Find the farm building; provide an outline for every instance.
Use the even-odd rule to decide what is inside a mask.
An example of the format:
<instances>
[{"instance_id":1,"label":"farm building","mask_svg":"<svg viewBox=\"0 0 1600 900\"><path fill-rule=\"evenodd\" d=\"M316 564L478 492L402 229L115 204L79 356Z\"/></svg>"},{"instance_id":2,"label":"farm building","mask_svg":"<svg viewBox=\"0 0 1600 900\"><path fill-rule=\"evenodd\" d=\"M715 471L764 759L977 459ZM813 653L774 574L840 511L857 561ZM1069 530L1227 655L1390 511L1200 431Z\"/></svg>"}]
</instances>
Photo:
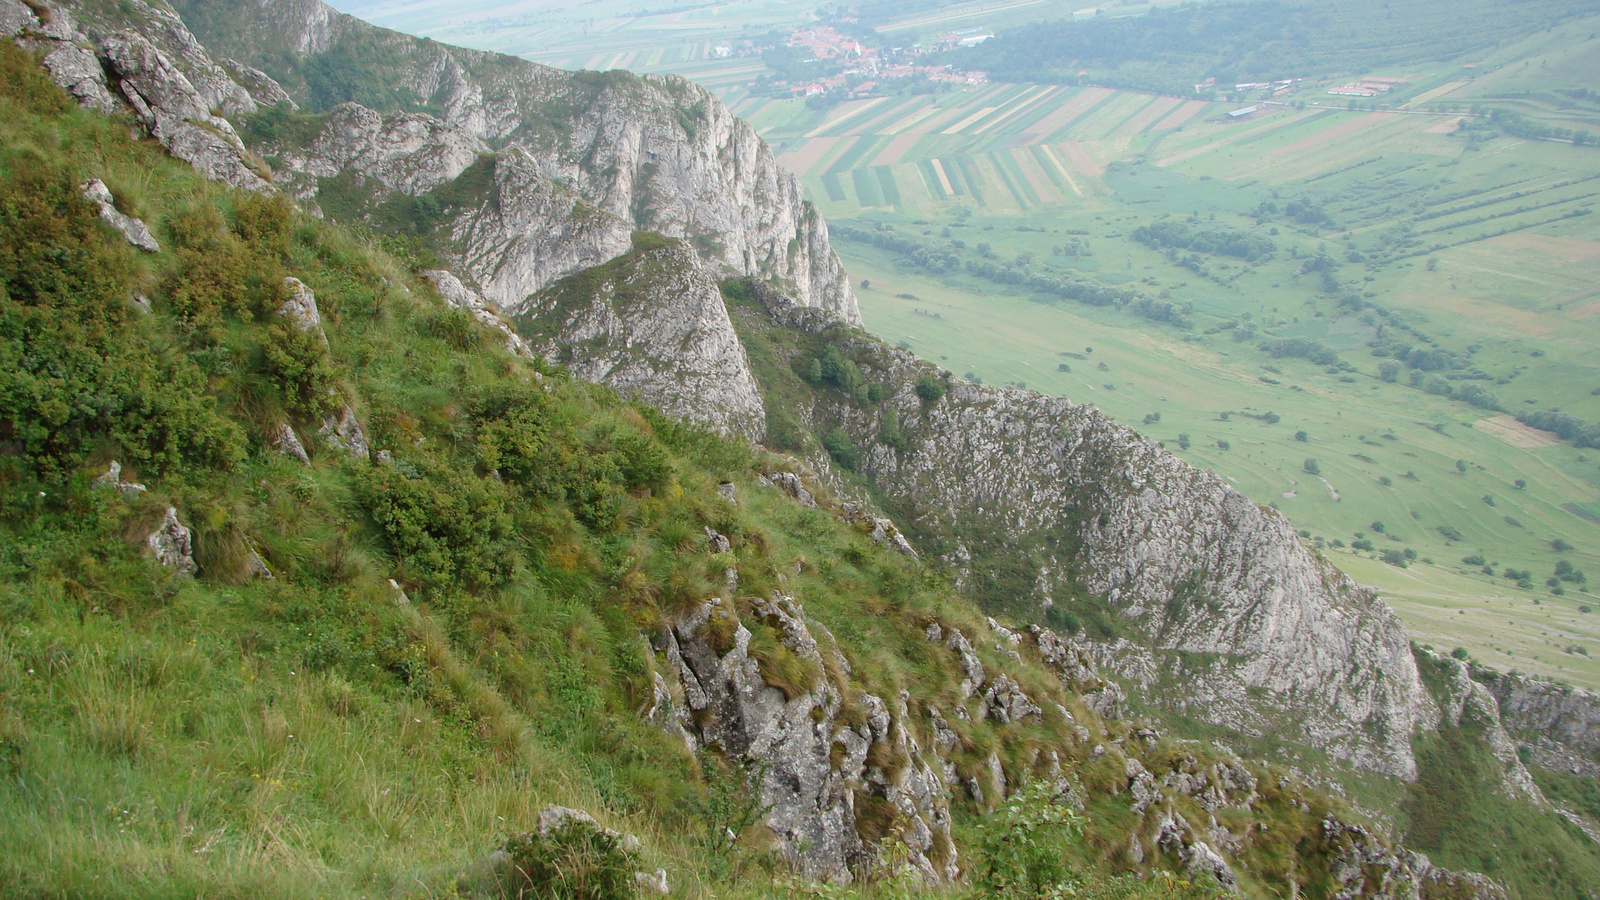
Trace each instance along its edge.
<instances>
[{"instance_id":1,"label":"farm building","mask_svg":"<svg viewBox=\"0 0 1600 900\"><path fill-rule=\"evenodd\" d=\"M1259 106L1254 105L1231 111L1227 114L1230 119L1237 120L1246 118L1254 114L1259 110Z\"/></svg>"}]
</instances>

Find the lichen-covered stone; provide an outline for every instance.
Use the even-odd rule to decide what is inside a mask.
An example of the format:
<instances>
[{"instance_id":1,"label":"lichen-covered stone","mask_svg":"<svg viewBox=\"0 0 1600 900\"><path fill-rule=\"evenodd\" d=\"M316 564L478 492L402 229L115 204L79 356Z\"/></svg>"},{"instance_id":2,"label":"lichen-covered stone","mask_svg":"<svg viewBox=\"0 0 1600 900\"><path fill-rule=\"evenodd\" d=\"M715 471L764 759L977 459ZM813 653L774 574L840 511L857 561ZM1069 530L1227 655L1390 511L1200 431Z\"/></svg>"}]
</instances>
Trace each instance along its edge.
<instances>
[{"instance_id":1,"label":"lichen-covered stone","mask_svg":"<svg viewBox=\"0 0 1600 900\"><path fill-rule=\"evenodd\" d=\"M161 526L146 538L146 544L160 564L173 568L182 574L195 574L199 569L193 558L193 540L191 531L180 522L175 508L169 506L165 511Z\"/></svg>"}]
</instances>

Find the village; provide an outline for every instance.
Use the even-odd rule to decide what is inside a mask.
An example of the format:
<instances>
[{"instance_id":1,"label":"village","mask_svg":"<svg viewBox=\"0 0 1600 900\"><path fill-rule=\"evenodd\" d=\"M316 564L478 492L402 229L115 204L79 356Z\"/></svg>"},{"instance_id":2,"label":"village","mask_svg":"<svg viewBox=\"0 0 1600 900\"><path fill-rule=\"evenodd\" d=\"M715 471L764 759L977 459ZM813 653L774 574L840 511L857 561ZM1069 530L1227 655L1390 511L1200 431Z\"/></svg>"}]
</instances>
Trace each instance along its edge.
<instances>
[{"instance_id":1,"label":"village","mask_svg":"<svg viewBox=\"0 0 1600 900\"><path fill-rule=\"evenodd\" d=\"M947 65L931 65L921 62L921 57L933 52L979 44L994 37L993 33L981 28L968 28L948 33L932 43L883 48L867 46L858 39L831 25L820 25L796 31L789 36L786 46L806 53L803 63L830 62L841 68L823 76L784 85L791 96L808 98L828 95L858 98L882 93L890 82L917 79L933 84L952 87L984 84L988 80L985 73L956 71ZM851 20L841 20L841 24L850 24Z\"/></svg>"}]
</instances>

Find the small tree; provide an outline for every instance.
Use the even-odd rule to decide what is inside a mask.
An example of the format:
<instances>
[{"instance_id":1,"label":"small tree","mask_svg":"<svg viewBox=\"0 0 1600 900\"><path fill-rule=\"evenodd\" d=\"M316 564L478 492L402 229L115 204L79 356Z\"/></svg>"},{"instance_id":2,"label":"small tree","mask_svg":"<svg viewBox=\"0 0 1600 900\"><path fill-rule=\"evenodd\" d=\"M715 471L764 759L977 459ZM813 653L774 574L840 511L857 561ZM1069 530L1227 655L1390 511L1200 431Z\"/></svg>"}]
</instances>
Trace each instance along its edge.
<instances>
[{"instance_id":1,"label":"small tree","mask_svg":"<svg viewBox=\"0 0 1600 900\"><path fill-rule=\"evenodd\" d=\"M1298 442L1309 442L1309 436L1307 432L1303 430L1295 432L1294 439Z\"/></svg>"},{"instance_id":2,"label":"small tree","mask_svg":"<svg viewBox=\"0 0 1600 900\"><path fill-rule=\"evenodd\" d=\"M1320 466L1317 460L1313 458L1306 458L1303 463L1303 467L1304 471L1311 475L1316 476L1320 476Z\"/></svg>"}]
</instances>

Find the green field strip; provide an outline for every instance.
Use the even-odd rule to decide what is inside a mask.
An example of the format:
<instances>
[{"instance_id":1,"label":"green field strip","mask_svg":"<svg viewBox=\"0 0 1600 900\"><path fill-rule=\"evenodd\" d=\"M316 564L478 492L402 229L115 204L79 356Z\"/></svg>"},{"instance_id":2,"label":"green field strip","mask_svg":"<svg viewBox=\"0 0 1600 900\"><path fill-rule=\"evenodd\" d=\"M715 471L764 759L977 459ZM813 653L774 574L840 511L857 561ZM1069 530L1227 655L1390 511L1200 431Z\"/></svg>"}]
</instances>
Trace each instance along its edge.
<instances>
[{"instance_id":1,"label":"green field strip","mask_svg":"<svg viewBox=\"0 0 1600 900\"><path fill-rule=\"evenodd\" d=\"M942 173L946 182L949 186L949 194L959 196L971 196L971 192L966 183L965 177L954 157L942 157L931 160L937 173Z\"/></svg>"},{"instance_id":2,"label":"green field strip","mask_svg":"<svg viewBox=\"0 0 1600 900\"><path fill-rule=\"evenodd\" d=\"M811 137L825 136L836 137L854 134L853 125L858 117L863 117L888 102L889 98L880 97L857 101L849 101L822 122L807 135Z\"/></svg>"},{"instance_id":3,"label":"green field strip","mask_svg":"<svg viewBox=\"0 0 1600 900\"><path fill-rule=\"evenodd\" d=\"M1141 104L1128 115L1119 121L1102 136L1107 139L1116 137L1121 130L1149 111L1151 107L1159 103L1164 103L1171 98L1147 95L1146 103Z\"/></svg>"},{"instance_id":4,"label":"green field strip","mask_svg":"<svg viewBox=\"0 0 1600 900\"><path fill-rule=\"evenodd\" d=\"M1040 96L1048 92L1048 88L1033 86L1009 92L1002 99L993 113L973 124L967 131L973 135L983 135L993 128L1025 110Z\"/></svg>"},{"instance_id":5,"label":"green field strip","mask_svg":"<svg viewBox=\"0 0 1600 900\"><path fill-rule=\"evenodd\" d=\"M824 173L820 179L825 193L829 200L835 202L841 202L845 200L846 196L838 175L834 173Z\"/></svg>"},{"instance_id":6,"label":"green field strip","mask_svg":"<svg viewBox=\"0 0 1600 900\"><path fill-rule=\"evenodd\" d=\"M903 205L901 195L894 175L890 166L878 166L868 170L875 173L880 191L886 205L892 206L898 209Z\"/></svg>"},{"instance_id":7,"label":"green field strip","mask_svg":"<svg viewBox=\"0 0 1600 900\"><path fill-rule=\"evenodd\" d=\"M1150 95L1126 91L1119 91L1105 104L1099 107L1078 124L1079 141L1104 140L1123 121L1148 102Z\"/></svg>"},{"instance_id":8,"label":"green field strip","mask_svg":"<svg viewBox=\"0 0 1600 900\"><path fill-rule=\"evenodd\" d=\"M847 151L840 155L826 170L830 172L839 172L860 167L865 158L887 145L892 138L868 135L856 138Z\"/></svg>"},{"instance_id":9,"label":"green field strip","mask_svg":"<svg viewBox=\"0 0 1600 900\"><path fill-rule=\"evenodd\" d=\"M874 172L869 169L856 169L851 172L852 180L859 203L863 206L880 207L886 205Z\"/></svg>"},{"instance_id":10,"label":"green field strip","mask_svg":"<svg viewBox=\"0 0 1600 900\"><path fill-rule=\"evenodd\" d=\"M955 172L962 173L962 185L966 190L966 195L981 207L989 206L989 197L983 192L986 187L973 157L954 157L954 168L952 168L952 160L944 160L944 171L954 179Z\"/></svg>"},{"instance_id":11,"label":"green field strip","mask_svg":"<svg viewBox=\"0 0 1600 900\"><path fill-rule=\"evenodd\" d=\"M1009 138L1016 130L1015 125L1019 122L1033 121L1041 105L1047 105L1053 95L1059 92L1058 87L1044 85L1014 99L1008 107L1004 108L992 119L983 123L972 132L976 135L987 135L992 131L997 132L997 136Z\"/></svg>"},{"instance_id":12,"label":"green field strip","mask_svg":"<svg viewBox=\"0 0 1600 900\"><path fill-rule=\"evenodd\" d=\"M903 129L902 122L913 117L919 112L927 109L926 98L918 96L911 96L881 109L878 113L865 120L858 123L855 129L861 133L892 136L901 133Z\"/></svg>"},{"instance_id":13,"label":"green field strip","mask_svg":"<svg viewBox=\"0 0 1600 900\"><path fill-rule=\"evenodd\" d=\"M1076 192L1076 188L1057 162L1044 145L1035 145L1025 149L1034 157L1041 170L1054 186L1064 194L1068 191Z\"/></svg>"},{"instance_id":14,"label":"green field strip","mask_svg":"<svg viewBox=\"0 0 1600 900\"><path fill-rule=\"evenodd\" d=\"M1029 132L1031 127L1045 120L1052 113L1078 93L1080 89L1061 86L1053 86L1017 110L1004 124L1004 130L1014 134Z\"/></svg>"},{"instance_id":15,"label":"green field strip","mask_svg":"<svg viewBox=\"0 0 1600 900\"><path fill-rule=\"evenodd\" d=\"M1055 143L1070 139L1070 134L1079 123L1096 114L1099 110L1116 101L1121 92L1113 92L1072 118L1050 134L1041 139L1041 143Z\"/></svg>"},{"instance_id":16,"label":"green field strip","mask_svg":"<svg viewBox=\"0 0 1600 900\"><path fill-rule=\"evenodd\" d=\"M1203 111L1204 103L1192 113L1187 114L1184 112L1190 108L1190 104L1199 101L1183 100L1144 128L1140 133L1144 134L1159 130L1169 130L1179 127ZM1181 121L1173 121L1170 125L1168 120L1181 119Z\"/></svg>"},{"instance_id":17,"label":"green field strip","mask_svg":"<svg viewBox=\"0 0 1600 900\"><path fill-rule=\"evenodd\" d=\"M851 141L844 139L825 139L833 141L832 145L823 153L806 170L804 174L811 175L819 175L833 170L830 162L850 149ZM803 143L811 143L807 141Z\"/></svg>"},{"instance_id":18,"label":"green field strip","mask_svg":"<svg viewBox=\"0 0 1600 900\"><path fill-rule=\"evenodd\" d=\"M874 126L882 120L885 115L894 116L896 111L917 102L919 98L878 98L880 102L873 102L835 120L830 121L815 133L821 136L842 136L858 134L873 134L878 131Z\"/></svg>"},{"instance_id":19,"label":"green field strip","mask_svg":"<svg viewBox=\"0 0 1600 900\"><path fill-rule=\"evenodd\" d=\"M1457 223L1440 225L1430 229L1415 231L1416 235L1444 234L1459 229L1476 227L1564 205L1578 203L1600 196L1600 192L1589 192L1578 196L1559 199L1540 204L1523 206L1497 214L1492 213Z\"/></svg>"},{"instance_id":20,"label":"green field strip","mask_svg":"<svg viewBox=\"0 0 1600 900\"><path fill-rule=\"evenodd\" d=\"M1020 208L1025 211L1043 205L1043 201L1034 189L1018 162L1010 152L1002 151L986 155L997 174L1016 199Z\"/></svg>"},{"instance_id":21,"label":"green field strip","mask_svg":"<svg viewBox=\"0 0 1600 900\"><path fill-rule=\"evenodd\" d=\"M1548 187L1520 193L1518 196L1506 196L1488 199L1463 207L1459 207L1415 216L1410 220L1415 224L1438 218L1472 212L1501 204L1534 198L1551 191L1577 186L1600 178L1600 172L1584 177L1562 181Z\"/></svg>"},{"instance_id":22,"label":"green field strip","mask_svg":"<svg viewBox=\"0 0 1600 900\"><path fill-rule=\"evenodd\" d=\"M969 192L973 199L991 215L1004 214L1006 210L997 194L997 177L992 171L985 171L984 159L977 156L962 156L957 159Z\"/></svg>"},{"instance_id":23,"label":"green field strip","mask_svg":"<svg viewBox=\"0 0 1600 900\"><path fill-rule=\"evenodd\" d=\"M952 194L946 191L936 171L932 160L918 160L914 164L922 179L924 185L930 197L936 201L949 200Z\"/></svg>"}]
</instances>

